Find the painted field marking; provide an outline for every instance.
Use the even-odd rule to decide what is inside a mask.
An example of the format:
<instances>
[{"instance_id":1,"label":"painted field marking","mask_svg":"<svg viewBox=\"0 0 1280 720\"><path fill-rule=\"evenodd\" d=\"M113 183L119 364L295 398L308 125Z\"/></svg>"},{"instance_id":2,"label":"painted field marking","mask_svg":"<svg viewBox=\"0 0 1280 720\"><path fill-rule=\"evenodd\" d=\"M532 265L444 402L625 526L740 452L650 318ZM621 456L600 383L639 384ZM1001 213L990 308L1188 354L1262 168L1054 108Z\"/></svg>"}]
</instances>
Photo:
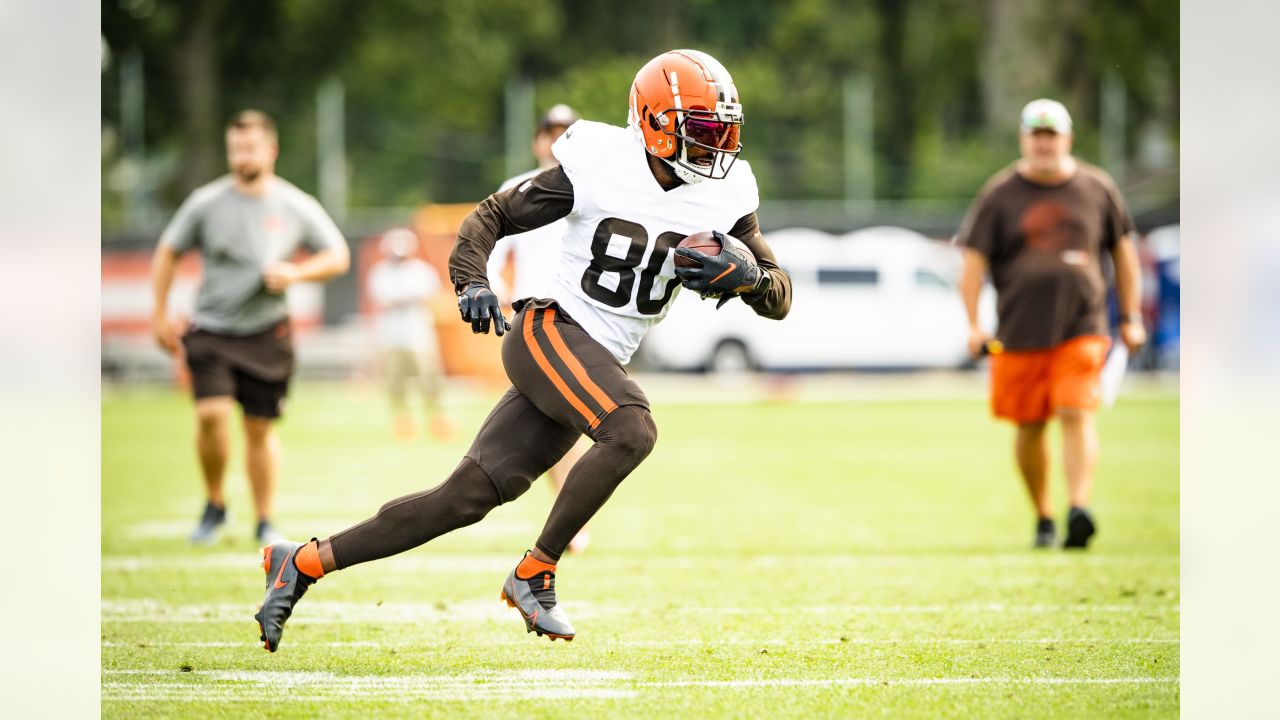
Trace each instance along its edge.
<instances>
[{"instance_id":1,"label":"painted field marking","mask_svg":"<svg viewBox=\"0 0 1280 720\"><path fill-rule=\"evenodd\" d=\"M789 638L754 639L742 638L712 639L683 639L666 640L602 641L610 647L747 646L814 646L837 645L891 646L896 645L944 645L967 646L1002 645L1179 645L1179 638L885 638L811 639ZM104 641L101 645L105 648L222 648L260 647L259 641L141 641ZM314 641L301 640L288 643L294 647L319 648L409 648L426 646L430 643L395 641L388 642L370 641ZM512 643L508 640L477 640L465 642L468 646L483 647L497 646L506 647Z\"/></svg>"},{"instance_id":2,"label":"painted field marking","mask_svg":"<svg viewBox=\"0 0 1280 720\"><path fill-rule=\"evenodd\" d=\"M380 700L497 700L607 698L633 697L637 693L629 686L632 676L628 673L592 670L547 670L485 671L448 676L418 675L360 676L308 671L238 671L104 670L103 700L256 702L266 698L298 697L295 692L301 690L311 699L364 697Z\"/></svg>"},{"instance_id":3,"label":"painted field marking","mask_svg":"<svg viewBox=\"0 0 1280 720\"><path fill-rule=\"evenodd\" d=\"M230 671L119 670L103 670L103 701L169 701L256 702L294 696L300 690L311 700L334 698L367 698L381 701L444 700L519 700L533 698L567 699L636 697L639 690L658 690L678 688L743 689L861 687L1036 686L1177 685L1180 678L1148 676L1108 678L1068 677L958 677L925 678L899 677L824 678L814 679L790 678L699 679L668 681L636 681L631 673L591 670L494 671L447 675L348 676L329 672L236 670Z\"/></svg>"},{"instance_id":4,"label":"painted field marking","mask_svg":"<svg viewBox=\"0 0 1280 720\"><path fill-rule=\"evenodd\" d=\"M478 600L452 604L343 602L320 600L303 604L293 622L308 624L355 624L369 622L387 623L440 621L445 622L506 620L512 616L502 603ZM960 613L981 614L1175 614L1181 612L1178 605L1077 604L1073 605L978 603L890 605L861 605L857 604L796 606L787 608L789 613L831 616L892 614L896 615ZM239 622L252 615L252 604L225 603L172 605L149 599L105 600L101 602L103 622L159 622L202 623ZM676 615L680 616L723 615L748 616L776 613L776 607L706 606L670 607L644 613L623 604L568 603L564 606L572 616L586 618L625 615Z\"/></svg>"},{"instance_id":5,"label":"painted field marking","mask_svg":"<svg viewBox=\"0 0 1280 720\"><path fill-rule=\"evenodd\" d=\"M736 688L771 687L887 686L990 685L1109 685L1144 684L1177 684L1181 678L1149 677L1100 678L1029 677L1025 678L1007 677L977 678L862 678L798 679L708 680L637 682L636 686L665 688L686 687L731 687Z\"/></svg>"},{"instance_id":6,"label":"painted field marking","mask_svg":"<svg viewBox=\"0 0 1280 720\"><path fill-rule=\"evenodd\" d=\"M173 516L139 521L124 526L123 533L129 538L142 540L173 539L186 540L195 526L192 517ZM480 523L455 531L458 536L478 538L499 538L530 535L538 532L539 527L532 523L519 520L493 520L484 523ZM332 516L317 516L313 514L289 524L294 525L304 524L311 527L336 531L366 518L359 516L336 517ZM307 510L298 503L305 501L303 497L291 498L289 503L296 514ZM328 504L314 508L321 511L332 511L332 504ZM377 511L377 505L371 505L368 509L369 516ZM228 478L228 484L235 484L236 478Z\"/></svg>"},{"instance_id":7,"label":"painted field marking","mask_svg":"<svg viewBox=\"0 0 1280 720\"><path fill-rule=\"evenodd\" d=\"M1027 567L1038 569L1097 567L1137 564L1166 564L1176 569L1179 562L1177 556L1124 555L1053 556L1022 554L964 555L940 554L853 555L849 554L821 555L791 558L770 555L720 559L717 564L747 565L760 568L847 567L870 567L897 568L942 563L950 568L974 566ZM261 557L255 550L238 553L198 553L169 555L109 554L102 557L102 569L106 571L241 569L256 567ZM380 562L380 568L457 573L506 573L520 559L514 554L453 554L414 553L388 558ZM622 556L611 558L589 558L592 567L610 569L645 567L646 563ZM704 569L709 561L701 558L681 557L666 559L653 565L665 569ZM182 537L191 529L184 524Z\"/></svg>"}]
</instances>

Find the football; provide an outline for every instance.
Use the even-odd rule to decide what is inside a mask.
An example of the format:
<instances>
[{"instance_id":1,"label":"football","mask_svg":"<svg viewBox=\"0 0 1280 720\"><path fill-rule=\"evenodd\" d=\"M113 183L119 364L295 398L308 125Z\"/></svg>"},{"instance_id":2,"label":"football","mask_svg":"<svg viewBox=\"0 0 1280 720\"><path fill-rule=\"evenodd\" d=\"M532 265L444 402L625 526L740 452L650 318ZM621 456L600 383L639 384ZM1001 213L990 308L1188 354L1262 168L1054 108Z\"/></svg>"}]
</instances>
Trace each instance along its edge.
<instances>
[{"instance_id":1,"label":"football","mask_svg":"<svg viewBox=\"0 0 1280 720\"><path fill-rule=\"evenodd\" d=\"M707 231L688 236L679 243L678 247L691 249L710 256L718 255L721 251L721 244L713 232ZM743 243L730 236L725 235L737 251L754 260L753 256ZM698 263L676 254L675 265L681 267L697 267Z\"/></svg>"}]
</instances>

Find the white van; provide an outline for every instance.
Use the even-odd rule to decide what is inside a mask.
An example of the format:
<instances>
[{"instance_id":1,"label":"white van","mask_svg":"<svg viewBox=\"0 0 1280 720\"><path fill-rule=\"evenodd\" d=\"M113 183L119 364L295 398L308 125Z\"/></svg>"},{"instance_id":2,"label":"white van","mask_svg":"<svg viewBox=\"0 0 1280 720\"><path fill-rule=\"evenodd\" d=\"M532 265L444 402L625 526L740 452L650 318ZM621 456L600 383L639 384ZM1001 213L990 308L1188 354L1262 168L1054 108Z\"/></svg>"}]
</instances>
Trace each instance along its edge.
<instances>
[{"instance_id":1,"label":"white van","mask_svg":"<svg viewBox=\"0 0 1280 720\"><path fill-rule=\"evenodd\" d=\"M761 318L742 303L734 300L716 312L714 300L701 301L695 293L682 290L666 319L651 330L641 346L642 358L662 369L726 371L748 369L783 370L854 368L880 369L961 367L968 363L966 318L956 285L961 269L960 250L912 231L893 227L874 227L837 237L816 230L794 229L771 232L766 237L780 264L791 274L794 294L790 314L782 322ZM989 330L995 326L994 291L986 287L979 312Z\"/></svg>"}]
</instances>

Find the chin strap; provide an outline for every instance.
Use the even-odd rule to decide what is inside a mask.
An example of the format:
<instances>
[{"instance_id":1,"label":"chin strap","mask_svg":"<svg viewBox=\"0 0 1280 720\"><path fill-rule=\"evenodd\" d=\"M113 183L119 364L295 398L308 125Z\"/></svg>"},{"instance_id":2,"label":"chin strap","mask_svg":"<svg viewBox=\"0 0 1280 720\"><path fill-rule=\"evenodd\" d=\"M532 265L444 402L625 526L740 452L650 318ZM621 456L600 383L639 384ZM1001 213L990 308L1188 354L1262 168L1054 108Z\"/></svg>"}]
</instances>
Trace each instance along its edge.
<instances>
[{"instance_id":1,"label":"chin strap","mask_svg":"<svg viewBox=\"0 0 1280 720\"><path fill-rule=\"evenodd\" d=\"M661 158L672 169L676 176L687 184L698 184L710 178L695 172L681 164L678 160L674 160L667 158Z\"/></svg>"}]
</instances>

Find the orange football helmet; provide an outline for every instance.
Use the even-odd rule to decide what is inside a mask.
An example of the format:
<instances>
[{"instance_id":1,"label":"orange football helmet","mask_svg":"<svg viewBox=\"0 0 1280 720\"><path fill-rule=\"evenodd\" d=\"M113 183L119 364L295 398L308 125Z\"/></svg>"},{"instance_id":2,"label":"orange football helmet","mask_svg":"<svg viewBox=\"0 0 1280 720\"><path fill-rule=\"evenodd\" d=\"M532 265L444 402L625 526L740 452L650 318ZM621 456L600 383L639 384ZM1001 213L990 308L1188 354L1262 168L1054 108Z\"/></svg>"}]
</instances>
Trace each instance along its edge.
<instances>
[{"instance_id":1,"label":"orange football helmet","mask_svg":"<svg viewBox=\"0 0 1280 720\"><path fill-rule=\"evenodd\" d=\"M700 51L683 49L668 52L656 57L643 66L637 74L631 89L628 124L643 141L647 152L667 162L682 180L692 184L708 178L721 179L726 176L741 150L740 127L743 123L743 113L736 88L729 73L716 59Z\"/></svg>"}]
</instances>

